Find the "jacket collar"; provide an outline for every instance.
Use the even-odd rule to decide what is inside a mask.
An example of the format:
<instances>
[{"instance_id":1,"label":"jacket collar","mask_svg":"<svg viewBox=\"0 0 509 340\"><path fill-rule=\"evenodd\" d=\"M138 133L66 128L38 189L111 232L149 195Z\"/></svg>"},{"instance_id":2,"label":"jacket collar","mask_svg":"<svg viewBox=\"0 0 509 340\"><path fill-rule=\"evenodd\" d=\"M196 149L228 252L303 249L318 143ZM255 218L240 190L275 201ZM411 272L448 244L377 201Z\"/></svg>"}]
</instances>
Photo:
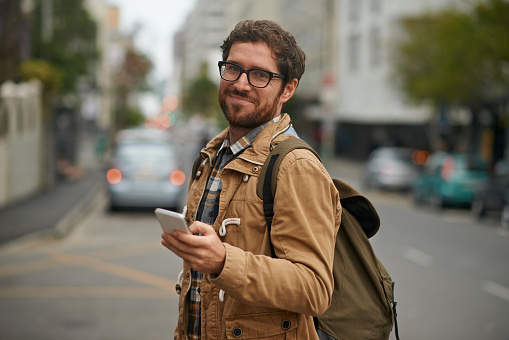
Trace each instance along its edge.
<instances>
[{"instance_id":1,"label":"jacket collar","mask_svg":"<svg viewBox=\"0 0 509 340\"><path fill-rule=\"evenodd\" d=\"M270 152L273 146L283 139L282 134L291 127L291 120L289 114L283 114L279 121L269 125L260 132L253 142L251 146L242 153L243 158L247 158L255 162L263 163ZM228 127L209 142L204 150L208 154L213 158L223 143L227 135Z\"/></svg>"}]
</instances>

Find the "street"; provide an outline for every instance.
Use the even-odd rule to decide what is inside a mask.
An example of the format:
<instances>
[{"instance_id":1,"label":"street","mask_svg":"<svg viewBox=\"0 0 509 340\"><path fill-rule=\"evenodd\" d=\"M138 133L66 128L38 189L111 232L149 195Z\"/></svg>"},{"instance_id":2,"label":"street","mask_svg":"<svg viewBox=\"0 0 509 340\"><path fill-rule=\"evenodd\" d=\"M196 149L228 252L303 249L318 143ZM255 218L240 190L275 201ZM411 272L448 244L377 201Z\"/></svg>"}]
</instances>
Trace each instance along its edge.
<instances>
[{"instance_id":1,"label":"street","mask_svg":"<svg viewBox=\"0 0 509 340\"><path fill-rule=\"evenodd\" d=\"M468 211L451 209L439 212L428 209L416 210L408 199L401 198L392 200L385 195L378 193L373 201L378 210L382 223L379 233L371 240L377 254L388 270L396 284L395 297L398 304L398 319L402 339L507 339L509 335L509 327L507 320L509 307L509 233L501 229L496 220L487 220L480 224L473 223Z\"/></svg>"},{"instance_id":2,"label":"street","mask_svg":"<svg viewBox=\"0 0 509 340\"><path fill-rule=\"evenodd\" d=\"M0 339L159 339L172 338L177 315L177 295L174 288L181 265L181 261L160 245L160 228L153 212L106 212L106 197L103 197L89 216L66 238L58 240L34 242L0 251ZM395 297L398 304L398 320L401 339L424 340L434 339L447 340L507 339L509 335L509 262L509 233L501 229L495 221L484 221L480 224L474 224L467 210L451 209L439 212L426 208L416 209L404 195L371 191L368 196L377 208L382 222L380 232L371 240L376 252L396 283Z\"/></svg>"},{"instance_id":3,"label":"street","mask_svg":"<svg viewBox=\"0 0 509 340\"><path fill-rule=\"evenodd\" d=\"M159 244L161 229L151 212L136 212L110 213L105 210L105 197L93 213L76 228L73 233L63 240L47 241L39 244L35 242L0 255L0 339L159 339L172 338L176 320L177 295L174 288L182 262Z\"/></svg>"}]
</instances>

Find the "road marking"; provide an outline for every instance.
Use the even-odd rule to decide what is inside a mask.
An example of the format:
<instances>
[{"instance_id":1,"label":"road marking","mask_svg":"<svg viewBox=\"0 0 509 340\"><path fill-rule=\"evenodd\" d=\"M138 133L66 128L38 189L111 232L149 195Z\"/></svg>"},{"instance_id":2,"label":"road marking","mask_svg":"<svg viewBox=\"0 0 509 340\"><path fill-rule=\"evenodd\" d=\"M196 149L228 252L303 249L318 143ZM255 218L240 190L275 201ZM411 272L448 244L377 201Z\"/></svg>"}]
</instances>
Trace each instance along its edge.
<instances>
[{"instance_id":1,"label":"road marking","mask_svg":"<svg viewBox=\"0 0 509 340\"><path fill-rule=\"evenodd\" d=\"M158 299L175 297L177 294L169 289L163 290L156 288L134 287L0 287L0 298L156 298Z\"/></svg>"},{"instance_id":2,"label":"road marking","mask_svg":"<svg viewBox=\"0 0 509 340\"><path fill-rule=\"evenodd\" d=\"M123 258L133 256L155 252L160 252L164 253L164 249L159 242L151 242L149 243L140 243L129 245L122 245L115 247L89 252L85 256L90 257L99 258L103 260L111 260L119 258Z\"/></svg>"},{"instance_id":3,"label":"road marking","mask_svg":"<svg viewBox=\"0 0 509 340\"><path fill-rule=\"evenodd\" d=\"M485 292L501 299L505 300L509 303L509 288L507 288L494 282L490 281L484 281L481 287L481 290Z\"/></svg>"},{"instance_id":4,"label":"road marking","mask_svg":"<svg viewBox=\"0 0 509 340\"><path fill-rule=\"evenodd\" d=\"M405 248L403 252L403 256L407 259L415 263L425 267L431 267L433 263L433 258L432 256L421 251L415 248L409 246Z\"/></svg>"},{"instance_id":5,"label":"road marking","mask_svg":"<svg viewBox=\"0 0 509 340\"><path fill-rule=\"evenodd\" d=\"M167 289L175 286L176 282L171 280L127 267L112 263L102 261L98 259L56 251L52 260L70 265L87 267L99 271L122 277L135 281L150 285L151 286L163 289Z\"/></svg>"},{"instance_id":6,"label":"road marking","mask_svg":"<svg viewBox=\"0 0 509 340\"><path fill-rule=\"evenodd\" d=\"M62 266L62 264L49 261L47 260L39 260L31 261L23 263L16 263L7 265L0 267L0 277L12 276L30 273L52 269L56 267Z\"/></svg>"},{"instance_id":7,"label":"road marking","mask_svg":"<svg viewBox=\"0 0 509 340\"><path fill-rule=\"evenodd\" d=\"M138 244L119 247L118 248L104 249L98 251L94 251L87 254L87 257L97 257L106 260L110 260L118 258L121 258L154 252L160 252L162 248L161 248L159 243L150 242L145 244ZM45 259L33 260L34 261L21 262L0 266L0 277L14 276L52 269L66 265L65 263L52 261L52 257L46 257ZM51 249L51 254L55 254L55 251ZM61 255L63 253L59 252L57 254Z\"/></svg>"}]
</instances>

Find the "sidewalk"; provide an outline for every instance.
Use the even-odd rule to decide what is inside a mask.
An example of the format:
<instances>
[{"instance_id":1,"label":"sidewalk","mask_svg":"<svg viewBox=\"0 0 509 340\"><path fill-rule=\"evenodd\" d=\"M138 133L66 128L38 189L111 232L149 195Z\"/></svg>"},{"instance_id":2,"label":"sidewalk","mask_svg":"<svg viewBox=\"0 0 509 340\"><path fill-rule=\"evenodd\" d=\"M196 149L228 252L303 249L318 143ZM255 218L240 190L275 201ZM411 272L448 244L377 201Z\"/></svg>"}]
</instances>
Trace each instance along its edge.
<instances>
[{"instance_id":1,"label":"sidewalk","mask_svg":"<svg viewBox=\"0 0 509 340\"><path fill-rule=\"evenodd\" d=\"M105 194L104 176L98 162L95 158L93 145L94 139L84 137L79 152L79 162L84 174L78 179L59 182L52 187L0 209L0 249L4 249L14 244L29 240L34 240L45 237L64 237L92 208L94 203Z\"/></svg>"},{"instance_id":2,"label":"sidewalk","mask_svg":"<svg viewBox=\"0 0 509 340\"><path fill-rule=\"evenodd\" d=\"M88 212L92 203L103 191L102 176L98 170L88 170L81 179L59 183L53 187L37 194L22 201L6 207L0 210L0 247L20 238L33 237L40 237L44 235L57 237L65 235L79 219Z\"/></svg>"}]
</instances>

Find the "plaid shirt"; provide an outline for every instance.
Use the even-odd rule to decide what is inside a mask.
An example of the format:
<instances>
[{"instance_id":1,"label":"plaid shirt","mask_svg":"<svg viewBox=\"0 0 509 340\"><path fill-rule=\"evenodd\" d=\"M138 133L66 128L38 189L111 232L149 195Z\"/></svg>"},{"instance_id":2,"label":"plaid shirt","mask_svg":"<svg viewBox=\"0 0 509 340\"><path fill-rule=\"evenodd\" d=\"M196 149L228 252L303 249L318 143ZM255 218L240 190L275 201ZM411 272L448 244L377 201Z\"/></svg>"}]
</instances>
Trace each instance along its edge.
<instances>
[{"instance_id":1,"label":"plaid shirt","mask_svg":"<svg viewBox=\"0 0 509 340\"><path fill-rule=\"evenodd\" d=\"M271 121L260 126L250 131L231 146L229 142L229 133L218 152L215 164L210 177L208 181L206 190L198 208L196 220L212 225L215 221L218 215L220 194L222 189L222 184L220 178L220 174L223 168L232 160L249 148L256 137L265 127L272 123L280 120L282 116L278 116ZM201 339L200 288L203 274L197 271L191 270L191 284L188 296L189 315L188 326L188 339Z\"/></svg>"}]
</instances>

